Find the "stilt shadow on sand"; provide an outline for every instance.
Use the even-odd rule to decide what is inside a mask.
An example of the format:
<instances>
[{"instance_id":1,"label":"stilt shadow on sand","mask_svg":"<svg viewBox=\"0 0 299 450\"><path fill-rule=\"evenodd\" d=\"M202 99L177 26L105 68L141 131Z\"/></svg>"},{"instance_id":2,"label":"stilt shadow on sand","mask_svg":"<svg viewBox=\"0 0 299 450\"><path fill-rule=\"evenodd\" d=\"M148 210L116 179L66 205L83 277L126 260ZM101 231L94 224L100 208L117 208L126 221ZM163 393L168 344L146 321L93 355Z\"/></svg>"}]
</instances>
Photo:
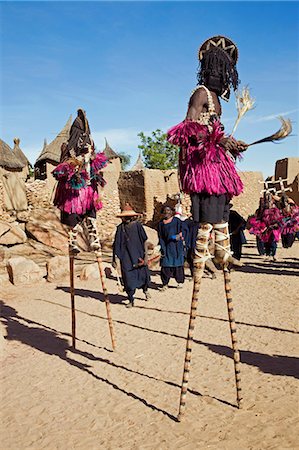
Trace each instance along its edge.
<instances>
[{"instance_id":1,"label":"stilt shadow on sand","mask_svg":"<svg viewBox=\"0 0 299 450\"><path fill-rule=\"evenodd\" d=\"M281 355L268 355L263 353L240 350L241 362L259 368L260 371L274 375L289 376L299 379L299 358ZM226 356L233 359L233 352L231 347L212 344L194 339L193 342L196 344L203 345L207 347L215 353ZM112 320L116 323L150 332L171 336L180 339L186 340L186 337L160 330L151 329L140 325L129 323L125 321L117 319ZM103 320L107 320L105 317L83 311L76 309L77 312L88 315L92 317L97 317ZM63 308L69 309L69 306L63 305L45 300L39 300L41 301L54 304ZM216 319L217 320L225 321L225 319ZM290 330L284 330L291 332L298 334ZM213 320L214 318L206 317ZM279 329L278 329L280 331L284 331Z\"/></svg>"},{"instance_id":2,"label":"stilt shadow on sand","mask_svg":"<svg viewBox=\"0 0 299 450\"><path fill-rule=\"evenodd\" d=\"M255 263L247 263L243 266L238 268L238 272L254 273L259 274L279 275L282 276L299 276L299 270L298 263L288 263L287 267L286 265L280 266L279 261L275 262L270 262L272 263L260 261ZM293 270L286 270L286 268L290 268Z\"/></svg>"},{"instance_id":3,"label":"stilt shadow on sand","mask_svg":"<svg viewBox=\"0 0 299 450\"><path fill-rule=\"evenodd\" d=\"M101 292L85 289L79 288L75 288L75 295L81 297L86 298L90 298L98 300L102 302L104 302L105 301L104 294ZM109 293L109 299L110 303L115 304L122 304L127 298L126 293L122 294L124 295L118 294L113 294ZM56 290L61 290L66 293L70 293L70 288L66 286L57 286Z\"/></svg>"},{"instance_id":4,"label":"stilt shadow on sand","mask_svg":"<svg viewBox=\"0 0 299 450\"><path fill-rule=\"evenodd\" d=\"M98 380L132 398L139 401L151 409L162 413L172 420L177 421L176 417L152 404L132 392L127 391L105 378L99 376L90 370L90 365L81 363L69 357L66 352L71 352L74 354L78 354L90 360L99 361L133 372L138 373L134 371L121 366L116 365L107 359L94 357L91 353L78 350L74 350L69 344L67 340L59 336L58 331L49 328L18 315L15 309L0 301L2 316L1 320L6 327L7 331L7 335L4 339L18 341L25 345L27 345L51 356L57 356L64 361L77 368L87 373ZM33 324L39 325L37 327L30 326ZM139 373L140 375L146 376L146 375ZM20 323L25 322L26 324Z\"/></svg>"}]
</instances>

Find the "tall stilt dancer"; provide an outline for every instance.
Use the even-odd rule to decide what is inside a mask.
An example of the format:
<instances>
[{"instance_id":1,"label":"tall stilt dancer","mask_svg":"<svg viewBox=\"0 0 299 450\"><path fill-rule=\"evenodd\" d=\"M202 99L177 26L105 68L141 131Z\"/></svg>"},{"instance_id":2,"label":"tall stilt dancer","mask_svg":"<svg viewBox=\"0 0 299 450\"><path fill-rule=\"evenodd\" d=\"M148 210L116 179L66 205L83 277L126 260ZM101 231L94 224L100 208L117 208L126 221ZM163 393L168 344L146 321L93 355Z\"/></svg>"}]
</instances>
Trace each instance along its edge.
<instances>
[{"instance_id":1,"label":"tall stilt dancer","mask_svg":"<svg viewBox=\"0 0 299 450\"><path fill-rule=\"evenodd\" d=\"M86 114L83 109L78 109L76 118L71 127L68 142L63 144L61 150L61 162L52 172L58 183L55 194L54 203L61 211L61 222L69 227L70 286L72 317L72 344L75 349L76 338L75 328L75 299L74 276L74 261L76 256L80 251L78 244L77 237L83 223L86 223L90 244L90 249L95 252L99 266L100 277L104 294L108 320L112 343L112 347L115 348L115 341L109 301L102 264L102 258L100 242L96 226L96 211L102 209L102 203L100 198L99 189L105 185L105 181L102 176L101 171L108 163L105 153L96 153Z\"/></svg>"},{"instance_id":2,"label":"tall stilt dancer","mask_svg":"<svg viewBox=\"0 0 299 450\"><path fill-rule=\"evenodd\" d=\"M180 401L178 420L182 418L185 408L187 390L191 361L192 344L202 276L206 260L211 257L208 250L208 243L210 234L214 229L215 237L215 260L223 267L227 303L234 359L238 407L241 402L241 396L239 358L228 268L228 264L231 257L228 226L229 210L229 203L233 196L239 195L244 188L235 167L235 158L248 147L246 143L225 136L223 126L220 121L221 112L220 97L228 102L231 87L236 90L239 83L236 65L238 54L237 46L229 39L223 36L216 36L205 41L199 50L200 68L198 74L198 85L191 95L187 114L185 120L168 131L168 140L180 147L179 166L182 191L191 195L191 210L194 221L199 223L198 232L194 254L194 284L191 307Z\"/></svg>"}]
</instances>

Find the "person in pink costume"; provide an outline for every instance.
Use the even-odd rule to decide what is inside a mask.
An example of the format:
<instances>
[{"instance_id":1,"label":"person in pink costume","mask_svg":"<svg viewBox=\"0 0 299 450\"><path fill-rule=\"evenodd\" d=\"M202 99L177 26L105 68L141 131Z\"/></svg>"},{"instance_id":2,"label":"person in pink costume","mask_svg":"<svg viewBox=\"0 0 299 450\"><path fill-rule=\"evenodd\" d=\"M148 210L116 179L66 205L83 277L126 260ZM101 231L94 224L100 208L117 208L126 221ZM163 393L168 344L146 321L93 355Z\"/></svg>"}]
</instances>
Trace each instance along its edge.
<instances>
[{"instance_id":1,"label":"person in pink costume","mask_svg":"<svg viewBox=\"0 0 299 450\"><path fill-rule=\"evenodd\" d=\"M281 238L282 240L282 244L284 248L291 248L295 240L295 236L299 229L299 208L292 199L288 197L284 192L280 199L278 207L280 208L283 216L283 225Z\"/></svg>"},{"instance_id":2,"label":"person in pink costume","mask_svg":"<svg viewBox=\"0 0 299 450\"><path fill-rule=\"evenodd\" d=\"M220 120L221 114L220 97L228 101L230 94L230 88L237 89L239 81L236 66L238 51L236 45L228 38L221 36L216 36L206 40L199 50L200 69L198 75L198 86L193 92L189 101L189 106L185 120L172 128L168 132L168 141L180 147L179 160L179 171L181 190L191 196L191 210L194 221L200 223L198 238L201 239L202 229L215 230L215 261L223 264L230 260L230 250L228 224L229 212L229 204L233 196L239 195L243 189L243 185L235 167L235 158L248 147L245 143L234 139L225 135L223 126ZM202 261L209 257L207 248L204 248L201 257L195 249L195 259Z\"/></svg>"},{"instance_id":3,"label":"person in pink costume","mask_svg":"<svg viewBox=\"0 0 299 450\"><path fill-rule=\"evenodd\" d=\"M266 255L265 259L267 260L271 258L276 261L277 244L281 236L283 228L283 215L280 209L276 205L273 197L271 193L265 193L264 198L260 202L260 206L255 215L248 219L249 233L255 234L264 245L265 255Z\"/></svg>"},{"instance_id":4,"label":"person in pink costume","mask_svg":"<svg viewBox=\"0 0 299 450\"><path fill-rule=\"evenodd\" d=\"M71 127L68 142L63 144L61 150L61 160L57 167L52 172L58 183L55 194L54 203L61 211L61 222L70 227L69 238L69 249L72 254L76 254L80 251L77 242L77 234L81 227L82 221L86 221L90 239L90 245L93 250L99 249L99 243L96 226L96 212L102 208L102 204L99 193L99 189L105 185L105 181L100 171L106 166L108 162L104 152L96 153L88 122L84 109L78 109L77 116Z\"/></svg>"}]
</instances>

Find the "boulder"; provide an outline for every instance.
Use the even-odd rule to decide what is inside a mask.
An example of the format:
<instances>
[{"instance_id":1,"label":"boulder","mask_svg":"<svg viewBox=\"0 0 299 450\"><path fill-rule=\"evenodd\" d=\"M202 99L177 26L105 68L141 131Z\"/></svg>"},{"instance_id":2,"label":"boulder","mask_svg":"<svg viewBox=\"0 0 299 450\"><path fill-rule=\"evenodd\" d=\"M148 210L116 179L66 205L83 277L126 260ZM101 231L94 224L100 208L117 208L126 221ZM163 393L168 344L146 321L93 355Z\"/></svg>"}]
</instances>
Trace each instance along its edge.
<instances>
[{"instance_id":1,"label":"boulder","mask_svg":"<svg viewBox=\"0 0 299 450\"><path fill-rule=\"evenodd\" d=\"M155 247L158 245L158 234L156 230L147 226L144 226L144 228L148 238L148 243L152 244L154 248Z\"/></svg>"},{"instance_id":2,"label":"boulder","mask_svg":"<svg viewBox=\"0 0 299 450\"><path fill-rule=\"evenodd\" d=\"M1 236L0 239L0 244L3 245L10 245L21 244L27 241L27 236L25 232L20 226L13 224L11 224L8 231Z\"/></svg>"},{"instance_id":3,"label":"boulder","mask_svg":"<svg viewBox=\"0 0 299 450\"><path fill-rule=\"evenodd\" d=\"M60 250L64 253L68 253L68 236L67 227L62 224L58 216L59 211L52 209L45 209L39 208L34 210L33 210L26 225L26 230L28 234L38 241L46 245ZM88 245L85 237L82 233L78 239L78 243L81 250L88 251Z\"/></svg>"},{"instance_id":4,"label":"boulder","mask_svg":"<svg viewBox=\"0 0 299 450\"><path fill-rule=\"evenodd\" d=\"M57 280L61 280L69 277L69 260L68 256L55 256L47 261L47 281L52 282L56 281Z\"/></svg>"},{"instance_id":5,"label":"boulder","mask_svg":"<svg viewBox=\"0 0 299 450\"><path fill-rule=\"evenodd\" d=\"M9 286L11 286L11 284L8 273L6 270L5 272L1 272L0 275L0 286L4 287Z\"/></svg>"},{"instance_id":6,"label":"boulder","mask_svg":"<svg viewBox=\"0 0 299 450\"><path fill-rule=\"evenodd\" d=\"M92 263L94 264L90 264L83 266L83 267L80 274L80 278L81 280L85 280L96 279L96 280L100 279L98 264L96 263Z\"/></svg>"},{"instance_id":7,"label":"boulder","mask_svg":"<svg viewBox=\"0 0 299 450\"><path fill-rule=\"evenodd\" d=\"M7 263L7 269L9 276L10 281L15 285L24 285L42 281L44 272L35 262L27 258L21 257L16 257L14 258L10 258Z\"/></svg>"},{"instance_id":8,"label":"boulder","mask_svg":"<svg viewBox=\"0 0 299 450\"><path fill-rule=\"evenodd\" d=\"M0 237L8 231L9 231L10 227L10 225L6 222L0 221Z\"/></svg>"}]
</instances>

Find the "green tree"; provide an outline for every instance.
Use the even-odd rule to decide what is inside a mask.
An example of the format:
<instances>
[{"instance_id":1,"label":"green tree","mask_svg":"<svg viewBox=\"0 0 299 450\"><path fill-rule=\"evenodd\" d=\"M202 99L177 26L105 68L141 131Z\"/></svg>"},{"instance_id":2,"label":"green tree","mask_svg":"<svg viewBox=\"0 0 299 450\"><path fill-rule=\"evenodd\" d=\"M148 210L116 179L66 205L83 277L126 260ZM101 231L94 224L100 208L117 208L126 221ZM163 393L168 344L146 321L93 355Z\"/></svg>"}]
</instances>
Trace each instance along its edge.
<instances>
[{"instance_id":1,"label":"green tree","mask_svg":"<svg viewBox=\"0 0 299 450\"><path fill-rule=\"evenodd\" d=\"M124 152L118 152L118 154L121 159L121 166L122 170L125 170L130 164L131 159L131 155L128 154Z\"/></svg>"},{"instance_id":2,"label":"green tree","mask_svg":"<svg viewBox=\"0 0 299 450\"><path fill-rule=\"evenodd\" d=\"M138 135L141 140L141 145L138 145L138 148L142 150L144 161L145 167L155 169L159 169L164 170L177 168L178 164L178 159L179 147L172 144L167 141L166 137L166 133L164 133L159 129L152 132L152 136L146 136L142 131Z\"/></svg>"}]
</instances>

